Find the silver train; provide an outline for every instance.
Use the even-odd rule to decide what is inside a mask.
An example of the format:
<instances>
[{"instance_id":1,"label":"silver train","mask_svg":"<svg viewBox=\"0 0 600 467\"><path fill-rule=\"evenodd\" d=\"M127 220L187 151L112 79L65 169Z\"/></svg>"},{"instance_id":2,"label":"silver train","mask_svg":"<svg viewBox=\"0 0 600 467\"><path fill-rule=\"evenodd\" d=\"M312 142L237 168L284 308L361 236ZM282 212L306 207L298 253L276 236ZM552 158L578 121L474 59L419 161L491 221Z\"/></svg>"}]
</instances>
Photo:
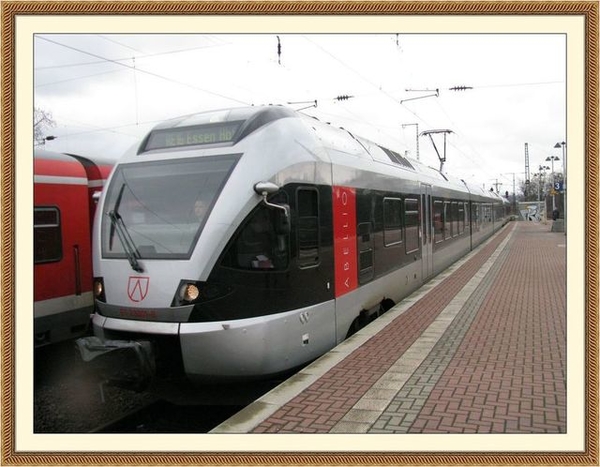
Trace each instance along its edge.
<instances>
[{"instance_id":1,"label":"silver train","mask_svg":"<svg viewBox=\"0 0 600 467\"><path fill-rule=\"evenodd\" d=\"M98 206L93 235L94 288L97 307L92 319L94 336L77 341L86 361L100 355L122 362L125 350L136 356L138 380L172 379L181 374L196 385L273 377L315 360L485 240L506 223L508 203L497 194L473 187L377 144L282 106L236 108L190 115L158 125L116 165Z\"/></svg>"}]
</instances>

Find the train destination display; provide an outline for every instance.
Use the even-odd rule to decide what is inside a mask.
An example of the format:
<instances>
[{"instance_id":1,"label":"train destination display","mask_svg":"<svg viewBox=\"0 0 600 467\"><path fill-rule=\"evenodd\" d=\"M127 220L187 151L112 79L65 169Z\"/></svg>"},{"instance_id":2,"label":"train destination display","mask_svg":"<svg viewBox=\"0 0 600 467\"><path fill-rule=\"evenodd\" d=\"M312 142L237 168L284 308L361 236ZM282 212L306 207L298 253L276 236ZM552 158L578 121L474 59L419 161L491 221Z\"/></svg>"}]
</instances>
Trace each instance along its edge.
<instances>
[{"instance_id":1,"label":"train destination display","mask_svg":"<svg viewBox=\"0 0 600 467\"><path fill-rule=\"evenodd\" d=\"M224 122L215 124L193 126L182 128L172 128L155 130L150 135L144 147L144 151L194 145L202 145L211 144L232 142L242 122Z\"/></svg>"}]
</instances>

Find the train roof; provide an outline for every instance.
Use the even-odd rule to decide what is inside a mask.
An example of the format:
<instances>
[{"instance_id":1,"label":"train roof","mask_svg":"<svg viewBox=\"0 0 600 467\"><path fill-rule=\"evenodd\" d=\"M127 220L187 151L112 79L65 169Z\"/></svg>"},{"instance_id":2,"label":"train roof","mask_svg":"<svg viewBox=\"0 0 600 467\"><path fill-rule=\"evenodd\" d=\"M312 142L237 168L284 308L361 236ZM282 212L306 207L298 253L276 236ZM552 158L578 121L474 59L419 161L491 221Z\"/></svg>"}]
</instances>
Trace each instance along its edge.
<instances>
[{"instance_id":1,"label":"train roof","mask_svg":"<svg viewBox=\"0 0 600 467\"><path fill-rule=\"evenodd\" d=\"M39 148L34 148L34 157L40 159L55 160L59 160L64 161L71 160L71 157L63 153L54 152Z\"/></svg>"},{"instance_id":2,"label":"train roof","mask_svg":"<svg viewBox=\"0 0 600 467\"><path fill-rule=\"evenodd\" d=\"M280 106L249 106L247 107L242 107L214 110L191 114L167 120L155 126L152 131L161 129L202 125L220 122L225 122L259 120L264 124L270 121L285 117L296 117L299 115L294 110Z\"/></svg>"},{"instance_id":3,"label":"train roof","mask_svg":"<svg viewBox=\"0 0 600 467\"><path fill-rule=\"evenodd\" d=\"M83 156L78 154L66 153L47 150L42 148L36 147L34 150L34 157L38 159L57 160L67 161L68 160L77 159L81 161L88 161L91 163L98 165L114 165L118 159L114 157Z\"/></svg>"},{"instance_id":4,"label":"train roof","mask_svg":"<svg viewBox=\"0 0 600 467\"><path fill-rule=\"evenodd\" d=\"M269 123L282 118L303 118L347 135L356 140L373 159L380 162L391 163L409 170L429 175L439 179L448 181L447 177L435 169L428 167L393 150L385 147L375 142L354 134L345 129L320 120L315 117L305 115L283 106L250 106L215 110L192 114L171 119L156 125L150 132L139 147L137 154L159 148L160 143L153 142L153 135L184 128L232 123L237 123L240 127L235 129L235 133L227 142L235 144L257 129Z\"/></svg>"},{"instance_id":5,"label":"train roof","mask_svg":"<svg viewBox=\"0 0 600 467\"><path fill-rule=\"evenodd\" d=\"M361 157L376 162L399 168L420 178L424 177L435 183L442 185L451 186L455 189L463 191L468 191L468 189L463 181L459 178L447 175L436 169L411 158L396 151L392 150L364 137L358 136L343 128L336 127L328 123L321 122L317 119L313 117L306 117L314 120L320 124L321 128L324 126L352 138L358 142L364 151ZM319 137L326 138L332 133L324 132L319 132Z\"/></svg>"},{"instance_id":6,"label":"train roof","mask_svg":"<svg viewBox=\"0 0 600 467\"><path fill-rule=\"evenodd\" d=\"M321 121L317 118L303 114L289 108L277 105L249 106L214 110L190 114L165 121L155 126L142 141L137 150L137 154L180 145L176 143L170 144L167 138L175 138L179 137L192 138L193 144L221 143L234 145L264 125L283 118L294 118L303 119L314 126L319 138L332 142L338 137L350 138L360 145L364 151L361 157L400 168L419 176L424 176L434 181L484 197L501 197L493 192L487 192L480 187L467 184L461 179L443 173L438 169L431 167L398 152L383 146L373 141L354 134L346 129Z\"/></svg>"},{"instance_id":7,"label":"train roof","mask_svg":"<svg viewBox=\"0 0 600 467\"><path fill-rule=\"evenodd\" d=\"M197 144L216 143L228 143L235 144L259 128L273 121L283 118L296 118L300 115L296 111L280 106L251 106L209 111L188 115L168 120L155 126L144 139L138 149L138 154L157 149L169 147L167 137L175 137L196 138ZM186 128L212 128L211 133L198 130L194 133L189 132L183 133Z\"/></svg>"}]
</instances>

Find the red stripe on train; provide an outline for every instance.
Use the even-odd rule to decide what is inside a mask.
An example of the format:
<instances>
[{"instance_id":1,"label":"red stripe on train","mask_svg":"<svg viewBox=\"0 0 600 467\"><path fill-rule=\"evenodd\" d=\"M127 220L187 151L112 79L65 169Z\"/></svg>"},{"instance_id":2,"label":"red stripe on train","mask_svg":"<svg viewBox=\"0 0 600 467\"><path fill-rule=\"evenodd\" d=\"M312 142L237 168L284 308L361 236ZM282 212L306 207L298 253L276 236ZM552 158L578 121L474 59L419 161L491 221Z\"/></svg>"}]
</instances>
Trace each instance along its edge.
<instances>
[{"instance_id":1,"label":"red stripe on train","mask_svg":"<svg viewBox=\"0 0 600 467\"><path fill-rule=\"evenodd\" d=\"M358 281L357 266L356 216L356 193L354 188L334 186L333 191L333 214L334 248L335 296L339 297L357 288Z\"/></svg>"}]
</instances>

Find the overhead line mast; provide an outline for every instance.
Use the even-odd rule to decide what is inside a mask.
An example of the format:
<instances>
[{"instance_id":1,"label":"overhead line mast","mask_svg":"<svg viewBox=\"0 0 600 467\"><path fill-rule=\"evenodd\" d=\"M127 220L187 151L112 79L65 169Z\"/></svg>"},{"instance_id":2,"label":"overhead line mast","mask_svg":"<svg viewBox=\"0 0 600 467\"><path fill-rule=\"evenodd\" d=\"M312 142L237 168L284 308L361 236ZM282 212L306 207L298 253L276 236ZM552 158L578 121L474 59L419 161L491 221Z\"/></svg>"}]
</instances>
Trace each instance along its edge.
<instances>
[{"instance_id":1,"label":"overhead line mast","mask_svg":"<svg viewBox=\"0 0 600 467\"><path fill-rule=\"evenodd\" d=\"M525 196L527 196L527 191L529 187L530 183L530 179L529 160L528 143L524 143L525 155Z\"/></svg>"}]
</instances>

